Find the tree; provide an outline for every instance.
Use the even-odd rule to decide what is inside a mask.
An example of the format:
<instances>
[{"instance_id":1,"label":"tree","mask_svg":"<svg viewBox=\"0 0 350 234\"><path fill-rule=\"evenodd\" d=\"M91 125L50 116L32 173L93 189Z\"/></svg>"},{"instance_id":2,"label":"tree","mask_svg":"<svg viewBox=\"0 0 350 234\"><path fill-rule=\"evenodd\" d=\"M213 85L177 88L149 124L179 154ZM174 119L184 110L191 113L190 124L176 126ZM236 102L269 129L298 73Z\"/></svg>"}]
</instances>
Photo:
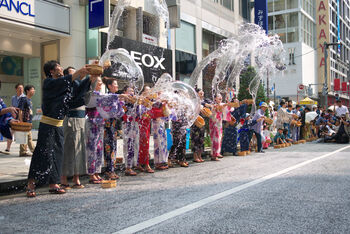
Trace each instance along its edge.
<instances>
[{"instance_id":1,"label":"tree","mask_svg":"<svg viewBox=\"0 0 350 234\"><path fill-rule=\"evenodd\" d=\"M252 97L250 93L249 92L249 86L251 82L256 75L256 71L255 71L254 67L250 66L249 65L246 69L241 72L240 77L240 85L238 95L238 99L241 100L248 99L252 99ZM267 100L265 93L264 88L261 83L260 83L257 94L256 101L256 103L258 106L261 101L266 102Z\"/></svg>"}]
</instances>

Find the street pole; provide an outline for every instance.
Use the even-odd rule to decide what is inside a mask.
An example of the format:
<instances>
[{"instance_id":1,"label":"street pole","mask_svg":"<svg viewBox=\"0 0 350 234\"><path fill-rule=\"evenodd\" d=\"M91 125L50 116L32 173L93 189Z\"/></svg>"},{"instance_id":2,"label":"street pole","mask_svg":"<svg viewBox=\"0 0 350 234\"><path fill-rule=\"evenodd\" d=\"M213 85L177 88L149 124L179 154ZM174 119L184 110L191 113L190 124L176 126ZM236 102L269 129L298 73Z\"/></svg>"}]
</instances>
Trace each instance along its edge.
<instances>
[{"instance_id":1,"label":"street pole","mask_svg":"<svg viewBox=\"0 0 350 234\"><path fill-rule=\"evenodd\" d=\"M328 92L327 94L328 88L328 82L327 65L328 50L328 46L327 42L324 42L324 52L325 66L325 70L324 72L325 78L323 90L323 94L325 99L324 101L326 110L328 107Z\"/></svg>"},{"instance_id":2,"label":"street pole","mask_svg":"<svg viewBox=\"0 0 350 234\"><path fill-rule=\"evenodd\" d=\"M274 102L276 106L276 90L275 83L273 84L274 88Z\"/></svg>"},{"instance_id":3,"label":"street pole","mask_svg":"<svg viewBox=\"0 0 350 234\"><path fill-rule=\"evenodd\" d=\"M267 85L267 100L269 100L269 73L267 69L267 83L266 81Z\"/></svg>"},{"instance_id":4,"label":"street pole","mask_svg":"<svg viewBox=\"0 0 350 234\"><path fill-rule=\"evenodd\" d=\"M339 43L330 43L324 42L324 52L325 66L325 70L324 74L325 78L323 89L323 93L325 100L325 108L328 108L328 82L327 65L328 51L328 47L332 45L339 45Z\"/></svg>"}]
</instances>

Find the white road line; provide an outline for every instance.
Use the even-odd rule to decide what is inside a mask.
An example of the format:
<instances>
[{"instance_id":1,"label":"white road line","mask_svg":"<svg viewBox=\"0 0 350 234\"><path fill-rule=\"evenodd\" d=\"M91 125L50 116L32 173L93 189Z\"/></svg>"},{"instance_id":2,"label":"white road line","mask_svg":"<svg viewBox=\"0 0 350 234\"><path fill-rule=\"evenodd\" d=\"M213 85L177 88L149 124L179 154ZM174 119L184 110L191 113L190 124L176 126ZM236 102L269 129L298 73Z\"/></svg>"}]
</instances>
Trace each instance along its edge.
<instances>
[{"instance_id":1,"label":"white road line","mask_svg":"<svg viewBox=\"0 0 350 234\"><path fill-rule=\"evenodd\" d=\"M116 234L133 233L140 231L158 224L162 222L166 221L175 217L186 213L203 206L238 192L276 177L287 173L291 171L302 167L314 162L325 158L337 153L350 147L350 145L342 148L335 151L307 161L300 163L277 172L252 181L233 188L217 194L198 201L183 207L145 221L140 223L121 230L114 233Z\"/></svg>"}]
</instances>

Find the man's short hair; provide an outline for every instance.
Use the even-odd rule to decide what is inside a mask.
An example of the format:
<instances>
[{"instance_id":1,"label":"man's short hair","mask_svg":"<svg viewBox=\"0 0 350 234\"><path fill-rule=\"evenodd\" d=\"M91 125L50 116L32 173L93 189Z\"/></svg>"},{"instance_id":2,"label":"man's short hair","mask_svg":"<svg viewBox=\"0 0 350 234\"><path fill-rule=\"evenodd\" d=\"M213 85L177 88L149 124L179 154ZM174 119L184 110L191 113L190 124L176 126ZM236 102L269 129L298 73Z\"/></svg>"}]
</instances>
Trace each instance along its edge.
<instances>
[{"instance_id":1,"label":"man's short hair","mask_svg":"<svg viewBox=\"0 0 350 234\"><path fill-rule=\"evenodd\" d=\"M296 109L302 107L300 105L296 105Z\"/></svg>"},{"instance_id":2,"label":"man's short hair","mask_svg":"<svg viewBox=\"0 0 350 234\"><path fill-rule=\"evenodd\" d=\"M70 66L65 69L63 71L64 76L65 76L69 75L69 71L70 69L74 69L75 71L75 68L71 66Z\"/></svg>"},{"instance_id":3,"label":"man's short hair","mask_svg":"<svg viewBox=\"0 0 350 234\"><path fill-rule=\"evenodd\" d=\"M24 91L27 96L27 92L31 90L33 87L34 89L36 88L32 85L27 85L24 87Z\"/></svg>"},{"instance_id":4,"label":"man's short hair","mask_svg":"<svg viewBox=\"0 0 350 234\"><path fill-rule=\"evenodd\" d=\"M48 77L52 77L51 73L50 71L55 69L55 67L59 64L58 61L53 60L49 60L51 61L46 62L43 67L44 72L47 78Z\"/></svg>"},{"instance_id":5,"label":"man's short hair","mask_svg":"<svg viewBox=\"0 0 350 234\"><path fill-rule=\"evenodd\" d=\"M280 106L282 106L286 103L283 101L282 101L280 102Z\"/></svg>"},{"instance_id":6,"label":"man's short hair","mask_svg":"<svg viewBox=\"0 0 350 234\"><path fill-rule=\"evenodd\" d=\"M341 103L341 100L337 100L336 103Z\"/></svg>"},{"instance_id":7,"label":"man's short hair","mask_svg":"<svg viewBox=\"0 0 350 234\"><path fill-rule=\"evenodd\" d=\"M15 87L16 90L19 86L23 86L23 84L19 83L17 83Z\"/></svg>"},{"instance_id":8,"label":"man's short hair","mask_svg":"<svg viewBox=\"0 0 350 234\"><path fill-rule=\"evenodd\" d=\"M288 107L288 108L292 108L293 106L289 104Z\"/></svg>"},{"instance_id":9,"label":"man's short hair","mask_svg":"<svg viewBox=\"0 0 350 234\"><path fill-rule=\"evenodd\" d=\"M311 110L308 106L307 108L306 106L305 111L308 110L306 111L311 111Z\"/></svg>"}]
</instances>

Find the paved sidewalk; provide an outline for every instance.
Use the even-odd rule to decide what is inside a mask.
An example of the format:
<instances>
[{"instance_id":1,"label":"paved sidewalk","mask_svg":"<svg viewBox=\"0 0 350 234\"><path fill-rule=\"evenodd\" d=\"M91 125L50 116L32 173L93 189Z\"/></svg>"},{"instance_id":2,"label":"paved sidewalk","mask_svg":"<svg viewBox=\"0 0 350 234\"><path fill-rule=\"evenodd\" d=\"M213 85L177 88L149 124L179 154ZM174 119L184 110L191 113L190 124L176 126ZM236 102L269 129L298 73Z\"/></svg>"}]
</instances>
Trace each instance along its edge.
<instances>
[{"instance_id":1,"label":"paved sidewalk","mask_svg":"<svg viewBox=\"0 0 350 234\"><path fill-rule=\"evenodd\" d=\"M13 181L18 180L23 180L27 178L29 168L31 160L31 157L19 157L19 144L13 142L11 148L10 155L5 155L0 153L0 183L4 183ZM117 158L123 158L123 140L118 138L117 147L118 145L117 154ZM153 159L153 140L151 137L150 142L150 149L151 159ZM6 146L6 141L2 141L0 144L0 150L5 152ZM36 144L36 141L33 143Z\"/></svg>"},{"instance_id":2,"label":"paved sidewalk","mask_svg":"<svg viewBox=\"0 0 350 234\"><path fill-rule=\"evenodd\" d=\"M31 157L19 157L19 144L13 142L11 148L10 155L5 155L0 153L0 193L8 193L12 191L21 190L25 186L31 160ZM118 146L117 153L117 158L121 158L123 161L123 139L118 139L117 146ZM153 159L154 147L153 139L151 136L150 141L150 156L151 154L150 160L152 164ZM5 151L6 147L6 141L0 141L0 151ZM189 150L186 158L190 159L194 156ZM208 149L207 148L206 153L208 154ZM36 144L36 141L33 142Z\"/></svg>"}]
</instances>

